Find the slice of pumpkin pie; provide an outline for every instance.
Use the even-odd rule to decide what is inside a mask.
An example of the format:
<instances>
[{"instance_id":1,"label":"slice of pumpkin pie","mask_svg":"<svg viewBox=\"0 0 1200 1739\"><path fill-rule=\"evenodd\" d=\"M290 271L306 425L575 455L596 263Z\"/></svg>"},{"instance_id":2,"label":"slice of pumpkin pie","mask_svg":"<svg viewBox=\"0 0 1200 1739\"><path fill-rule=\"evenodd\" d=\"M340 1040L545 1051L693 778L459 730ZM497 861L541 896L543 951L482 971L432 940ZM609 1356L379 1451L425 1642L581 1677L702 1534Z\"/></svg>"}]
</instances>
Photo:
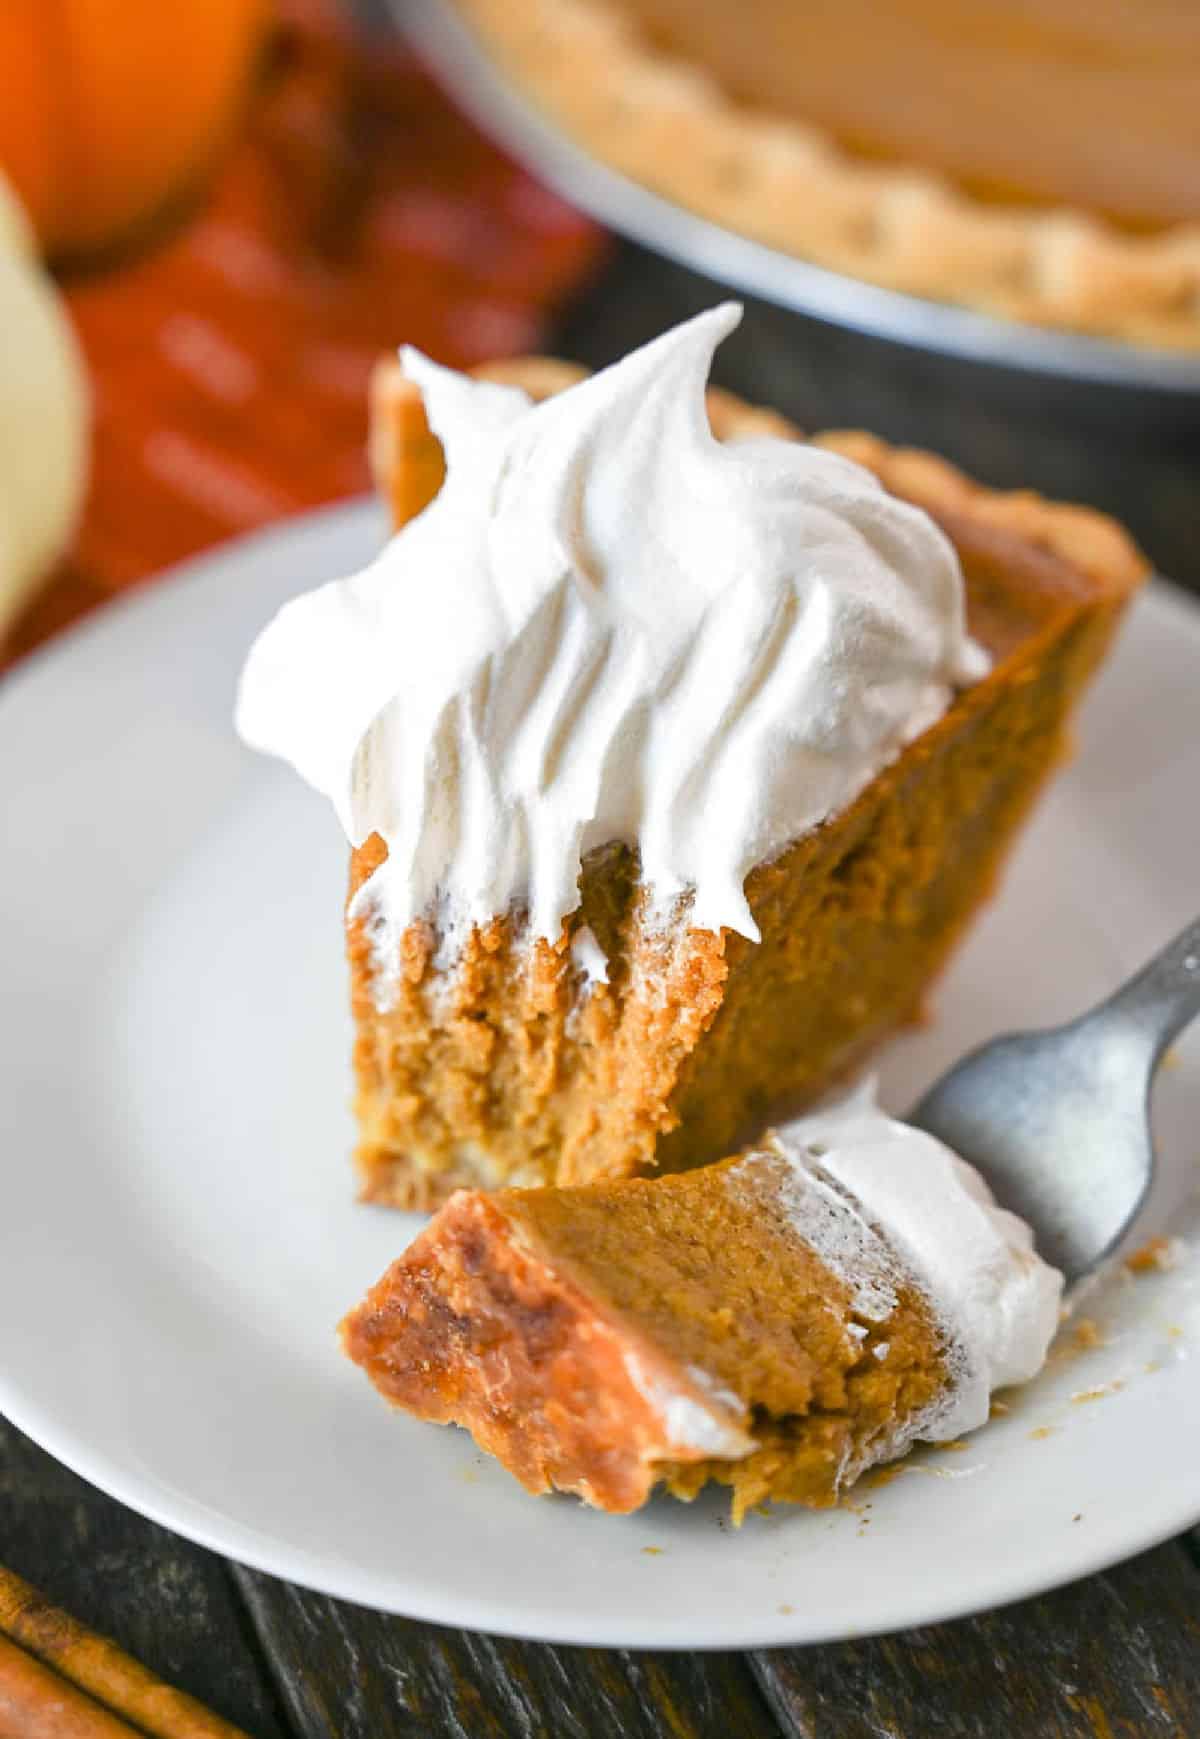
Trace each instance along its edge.
<instances>
[{"instance_id":1,"label":"slice of pumpkin pie","mask_svg":"<svg viewBox=\"0 0 1200 1739\"><path fill-rule=\"evenodd\" d=\"M257 640L243 677L237 723L248 742L285 758L332 800L353 847L347 926L355 1019L359 1173L365 1198L404 1207L432 1207L458 1186L568 1184L689 1167L731 1151L776 1101L811 1101L914 1014L995 877L1033 798L1063 752L1070 713L1145 566L1121 531L1095 513L981 489L938 460L853 434L803 441L783 419L705 390L712 350L740 316L725 306L683 325L595 377L532 358L466 378L407 350L376 390L372 451L399 530L369 569L291 602Z\"/></svg>"},{"instance_id":2,"label":"slice of pumpkin pie","mask_svg":"<svg viewBox=\"0 0 1200 1739\"><path fill-rule=\"evenodd\" d=\"M890 1119L862 1094L786 1126L737 1158L685 1173L557 1189L456 1193L342 1325L343 1346L388 1401L424 1419L462 1424L531 1491L566 1490L607 1511L635 1510L658 1484L687 1499L711 1479L732 1487L735 1520L767 1497L817 1506L831 1505L865 1468L899 1457L916 1440L952 1440L987 1420L991 1390L1035 1375L1057 1325L1062 1278L1037 1258L1025 1223L996 1207L978 1174L930 1136Z\"/></svg>"}]
</instances>

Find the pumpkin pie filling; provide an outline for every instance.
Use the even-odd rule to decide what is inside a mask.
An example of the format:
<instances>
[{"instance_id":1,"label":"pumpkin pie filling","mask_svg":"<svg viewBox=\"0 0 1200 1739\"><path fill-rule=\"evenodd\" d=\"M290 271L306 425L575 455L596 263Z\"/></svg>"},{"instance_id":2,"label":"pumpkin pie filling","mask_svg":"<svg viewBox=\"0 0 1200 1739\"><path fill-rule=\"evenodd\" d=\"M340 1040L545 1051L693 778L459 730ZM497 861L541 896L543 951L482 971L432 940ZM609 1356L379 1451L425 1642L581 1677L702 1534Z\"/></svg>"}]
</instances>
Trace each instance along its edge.
<instances>
[{"instance_id":1,"label":"pumpkin pie filling","mask_svg":"<svg viewBox=\"0 0 1200 1739\"><path fill-rule=\"evenodd\" d=\"M344 1348L389 1402L428 1421L461 1423L531 1491L564 1490L610 1512L636 1509L658 1484L688 1500L711 1480L731 1487L734 1521L768 1498L820 1507L833 1503L865 1468L901 1455L916 1439L950 1440L986 1420L991 1389L1035 1374L1057 1323L1061 1279L1037 1259L1024 1224L995 1208L979 1179L935 1141L887 1118L863 1095L785 1128L748 1154L688 1174L572 1188L456 1194L341 1326Z\"/></svg>"}]
</instances>

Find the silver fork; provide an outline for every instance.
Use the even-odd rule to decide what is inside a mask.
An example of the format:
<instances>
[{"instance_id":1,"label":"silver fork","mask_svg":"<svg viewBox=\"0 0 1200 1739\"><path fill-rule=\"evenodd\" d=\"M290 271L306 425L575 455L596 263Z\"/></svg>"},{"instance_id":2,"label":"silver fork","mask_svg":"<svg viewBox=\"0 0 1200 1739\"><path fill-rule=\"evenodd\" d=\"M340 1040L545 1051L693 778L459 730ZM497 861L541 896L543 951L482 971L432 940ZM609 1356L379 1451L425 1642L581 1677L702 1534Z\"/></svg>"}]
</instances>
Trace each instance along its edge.
<instances>
[{"instance_id":1,"label":"silver fork","mask_svg":"<svg viewBox=\"0 0 1200 1739\"><path fill-rule=\"evenodd\" d=\"M982 1172L1000 1203L1021 1215L1032 1227L1038 1252L1073 1284L1096 1269L1128 1233L1145 1200L1156 1164L1148 1108L1154 1077L1166 1049L1200 1011L1200 921L1195 920L1122 987L1090 1011L1057 1028L1001 1037L979 1048L953 1067L920 1101L907 1119L942 1140Z\"/></svg>"}]
</instances>

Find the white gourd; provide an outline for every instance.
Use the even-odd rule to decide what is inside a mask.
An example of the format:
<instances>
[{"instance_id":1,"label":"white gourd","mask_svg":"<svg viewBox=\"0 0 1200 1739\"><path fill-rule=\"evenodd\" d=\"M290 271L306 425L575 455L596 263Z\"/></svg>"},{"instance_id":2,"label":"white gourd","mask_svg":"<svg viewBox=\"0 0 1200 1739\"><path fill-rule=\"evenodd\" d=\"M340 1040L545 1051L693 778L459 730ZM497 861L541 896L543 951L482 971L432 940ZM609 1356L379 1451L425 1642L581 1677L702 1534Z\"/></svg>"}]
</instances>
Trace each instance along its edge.
<instances>
[{"instance_id":1,"label":"white gourd","mask_svg":"<svg viewBox=\"0 0 1200 1739\"><path fill-rule=\"evenodd\" d=\"M83 361L75 335L53 283L38 259L35 241L23 210L5 179L0 174L0 628L2 632L66 546L77 519L87 475L89 401Z\"/></svg>"}]
</instances>

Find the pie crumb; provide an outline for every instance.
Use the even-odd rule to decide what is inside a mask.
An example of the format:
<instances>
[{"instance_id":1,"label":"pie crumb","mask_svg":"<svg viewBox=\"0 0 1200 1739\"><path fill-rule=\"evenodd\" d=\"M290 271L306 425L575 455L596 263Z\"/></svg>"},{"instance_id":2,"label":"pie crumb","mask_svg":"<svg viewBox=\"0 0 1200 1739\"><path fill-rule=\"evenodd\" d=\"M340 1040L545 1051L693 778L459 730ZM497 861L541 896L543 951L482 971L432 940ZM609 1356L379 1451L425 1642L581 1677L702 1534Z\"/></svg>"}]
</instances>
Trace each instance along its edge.
<instances>
[{"instance_id":1,"label":"pie crumb","mask_svg":"<svg viewBox=\"0 0 1200 1739\"><path fill-rule=\"evenodd\" d=\"M1075 1324L1073 1334L1075 1346L1081 1351L1099 1348L1105 1346L1105 1338L1101 1329L1094 1319L1082 1316Z\"/></svg>"},{"instance_id":2,"label":"pie crumb","mask_svg":"<svg viewBox=\"0 0 1200 1739\"><path fill-rule=\"evenodd\" d=\"M1165 1272L1177 1266L1182 1253L1179 1239L1163 1236L1156 1236L1124 1260L1125 1266L1132 1274L1142 1274L1154 1272Z\"/></svg>"},{"instance_id":3,"label":"pie crumb","mask_svg":"<svg viewBox=\"0 0 1200 1739\"><path fill-rule=\"evenodd\" d=\"M1123 1380L1118 1379L1102 1384L1075 1393L1070 1397L1073 1403L1080 1404L1098 1400L1120 1391L1124 1386Z\"/></svg>"}]
</instances>

